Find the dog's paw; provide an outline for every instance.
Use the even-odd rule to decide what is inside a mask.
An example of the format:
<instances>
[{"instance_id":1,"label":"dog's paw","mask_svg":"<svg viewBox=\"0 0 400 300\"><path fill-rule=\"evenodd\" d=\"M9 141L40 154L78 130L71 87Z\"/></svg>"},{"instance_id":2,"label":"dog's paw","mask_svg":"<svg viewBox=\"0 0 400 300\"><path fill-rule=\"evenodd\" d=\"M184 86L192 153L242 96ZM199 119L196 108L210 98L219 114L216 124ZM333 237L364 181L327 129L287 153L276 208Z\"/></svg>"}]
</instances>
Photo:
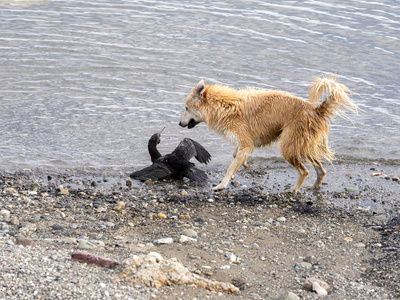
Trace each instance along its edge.
<instances>
[{"instance_id":1,"label":"dog's paw","mask_svg":"<svg viewBox=\"0 0 400 300\"><path fill-rule=\"evenodd\" d=\"M218 185L213 188L214 191L220 191L226 188L226 186L221 184Z\"/></svg>"},{"instance_id":2,"label":"dog's paw","mask_svg":"<svg viewBox=\"0 0 400 300\"><path fill-rule=\"evenodd\" d=\"M290 193L294 194L298 193L298 189L292 188L288 188L290 189L286 189L284 192L286 193Z\"/></svg>"},{"instance_id":3,"label":"dog's paw","mask_svg":"<svg viewBox=\"0 0 400 300\"><path fill-rule=\"evenodd\" d=\"M320 186L310 185L311 186L306 186L305 189L309 191L316 191L320 190Z\"/></svg>"}]
</instances>

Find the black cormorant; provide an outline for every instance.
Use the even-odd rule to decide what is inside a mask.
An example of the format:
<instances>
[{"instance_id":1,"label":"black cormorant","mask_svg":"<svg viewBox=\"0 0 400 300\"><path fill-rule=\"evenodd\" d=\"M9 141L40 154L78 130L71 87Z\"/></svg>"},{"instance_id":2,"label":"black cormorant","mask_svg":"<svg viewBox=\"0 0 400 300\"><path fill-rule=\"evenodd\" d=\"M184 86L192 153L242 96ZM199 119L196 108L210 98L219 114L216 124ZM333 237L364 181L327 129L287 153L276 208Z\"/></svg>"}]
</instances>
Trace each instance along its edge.
<instances>
[{"instance_id":1,"label":"black cormorant","mask_svg":"<svg viewBox=\"0 0 400 300\"><path fill-rule=\"evenodd\" d=\"M202 170L196 168L194 164L189 161L193 156L201 163L207 164L211 159L211 156L205 148L195 141L188 138L184 138L172 153L162 156L160 152L158 151L157 146L160 142L161 131L160 133L153 134L149 140L148 145L148 150L151 157L152 165L141 170L131 173L130 177L138 180L145 181L149 179L156 180L167 178L170 179L182 179L185 177L192 181L203 182L207 180L207 174Z\"/></svg>"}]
</instances>

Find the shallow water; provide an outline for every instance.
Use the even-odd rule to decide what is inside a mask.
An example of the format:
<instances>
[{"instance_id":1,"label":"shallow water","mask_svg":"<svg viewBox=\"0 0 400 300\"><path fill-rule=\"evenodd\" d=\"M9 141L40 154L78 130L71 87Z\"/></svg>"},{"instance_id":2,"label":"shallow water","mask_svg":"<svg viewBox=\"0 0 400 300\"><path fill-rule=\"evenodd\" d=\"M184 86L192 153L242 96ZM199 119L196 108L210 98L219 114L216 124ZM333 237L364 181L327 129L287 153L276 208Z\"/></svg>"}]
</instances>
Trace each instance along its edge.
<instances>
[{"instance_id":1,"label":"shallow water","mask_svg":"<svg viewBox=\"0 0 400 300\"><path fill-rule=\"evenodd\" d=\"M400 5L398 1L267 1L201 1L68 1L0 1L0 161L2 169L36 168L55 169L79 167L110 168L143 165L148 163L147 139L166 125L160 149L163 153L172 150L183 137L190 137L202 143L213 155L215 164L228 165L234 147L200 124L192 130L180 128L178 123L184 111L184 98L202 77L208 84L217 82L237 87L275 88L289 91L303 98L307 97L308 86L314 76L335 75L356 94L352 97L362 110L358 115L350 114L352 121L337 117L331 128L330 142L337 155L359 159L400 159L400 41ZM252 155L264 157L279 155L277 147L264 151L258 150Z\"/></svg>"}]
</instances>

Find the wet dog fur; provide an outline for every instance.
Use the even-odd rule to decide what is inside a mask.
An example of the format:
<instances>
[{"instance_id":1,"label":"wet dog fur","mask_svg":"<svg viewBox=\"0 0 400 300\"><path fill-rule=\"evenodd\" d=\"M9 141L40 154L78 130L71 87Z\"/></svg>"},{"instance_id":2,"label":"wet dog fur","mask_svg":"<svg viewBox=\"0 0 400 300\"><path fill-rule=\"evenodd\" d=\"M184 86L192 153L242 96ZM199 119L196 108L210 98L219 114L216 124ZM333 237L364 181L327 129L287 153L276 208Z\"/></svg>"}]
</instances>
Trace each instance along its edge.
<instances>
[{"instance_id":1,"label":"wet dog fur","mask_svg":"<svg viewBox=\"0 0 400 300\"><path fill-rule=\"evenodd\" d=\"M324 78L315 78L309 91L309 101L296 97L290 93L276 90L258 90L249 88L240 90L217 84L207 86L202 79L186 98L186 111L179 124L183 127L194 128L199 122L205 122L207 126L235 145L234 159L221 182L213 190L221 190L226 188L230 180L237 171L246 161L249 155L257 148L267 146L276 141L280 142L280 151L284 158L297 169L299 176L297 182L291 191L296 193L304 182L309 172L303 163L307 162L314 166L317 174L317 179L311 188L318 189L326 176L326 172L321 163L322 158L330 162L333 158L333 154L328 147L328 122L335 114L344 114L345 109L357 111L357 107L349 97L351 91L345 86L337 82L335 78ZM318 100L326 93L327 98L318 105Z\"/></svg>"}]
</instances>

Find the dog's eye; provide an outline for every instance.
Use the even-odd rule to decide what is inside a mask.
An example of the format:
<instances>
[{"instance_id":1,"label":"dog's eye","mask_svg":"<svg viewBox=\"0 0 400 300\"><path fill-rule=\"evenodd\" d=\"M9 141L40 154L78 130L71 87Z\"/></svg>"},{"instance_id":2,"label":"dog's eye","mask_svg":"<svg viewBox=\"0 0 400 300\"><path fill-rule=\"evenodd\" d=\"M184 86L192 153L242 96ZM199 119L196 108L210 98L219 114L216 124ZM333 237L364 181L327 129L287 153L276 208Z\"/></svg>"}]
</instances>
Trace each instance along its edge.
<instances>
[{"instance_id":1,"label":"dog's eye","mask_svg":"<svg viewBox=\"0 0 400 300\"><path fill-rule=\"evenodd\" d=\"M188 111L188 107L186 107L186 111Z\"/></svg>"}]
</instances>

